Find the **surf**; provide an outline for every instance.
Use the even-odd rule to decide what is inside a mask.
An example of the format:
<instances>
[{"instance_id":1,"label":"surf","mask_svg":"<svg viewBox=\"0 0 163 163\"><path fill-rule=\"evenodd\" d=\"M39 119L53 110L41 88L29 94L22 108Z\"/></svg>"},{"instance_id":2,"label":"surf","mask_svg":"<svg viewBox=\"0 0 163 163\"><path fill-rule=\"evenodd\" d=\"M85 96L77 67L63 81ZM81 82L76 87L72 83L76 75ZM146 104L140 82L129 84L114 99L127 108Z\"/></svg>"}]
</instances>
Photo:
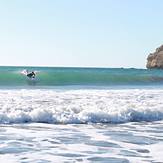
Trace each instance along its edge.
<instances>
[{"instance_id":1,"label":"surf","mask_svg":"<svg viewBox=\"0 0 163 163\"><path fill-rule=\"evenodd\" d=\"M62 124L77 124L100 123L116 123L139 122L145 121L147 122L158 121L163 120L163 105L162 101L163 97L163 90L145 90L141 89L115 90L62 90L58 91L54 90L46 90L38 89L36 90L23 89L19 90L0 90L0 124L23 123L39 123Z\"/></svg>"},{"instance_id":2,"label":"surf","mask_svg":"<svg viewBox=\"0 0 163 163\"><path fill-rule=\"evenodd\" d=\"M136 69L126 69L120 68L122 69L115 68L117 69L107 68L63 68L31 67L27 67L29 68L23 67L0 67L0 86L26 86L30 85L43 86L75 86L79 85L84 86L103 86L134 85L163 85L163 71L161 70L156 70ZM21 72L25 69L27 69L30 71L38 72L36 74L36 80L33 82L28 79L25 74Z\"/></svg>"}]
</instances>

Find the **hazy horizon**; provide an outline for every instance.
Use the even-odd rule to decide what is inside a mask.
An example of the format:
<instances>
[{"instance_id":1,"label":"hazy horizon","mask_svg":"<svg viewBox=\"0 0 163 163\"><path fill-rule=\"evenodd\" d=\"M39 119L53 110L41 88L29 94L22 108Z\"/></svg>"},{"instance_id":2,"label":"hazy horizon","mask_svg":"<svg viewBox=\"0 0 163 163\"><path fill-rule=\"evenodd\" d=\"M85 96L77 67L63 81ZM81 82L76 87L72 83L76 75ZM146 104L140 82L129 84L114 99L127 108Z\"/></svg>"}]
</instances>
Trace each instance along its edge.
<instances>
[{"instance_id":1,"label":"hazy horizon","mask_svg":"<svg viewBox=\"0 0 163 163\"><path fill-rule=\"evenodd\" d=\"M47 68L45 67L50 68L93 68L97 69L95 68L104 69L148 69L145 67L143 68L139 67L141 68L137 67L104 67L100 66L102 67L88 66L48 66L44 65L46 66L38 65L39 66L35 65L37 66L33 65L0 65L0 67L26 67L33 68L31 67L38 68L36 67L40 68L38 67L43 68Z\"/></svg>"}]
</instances>

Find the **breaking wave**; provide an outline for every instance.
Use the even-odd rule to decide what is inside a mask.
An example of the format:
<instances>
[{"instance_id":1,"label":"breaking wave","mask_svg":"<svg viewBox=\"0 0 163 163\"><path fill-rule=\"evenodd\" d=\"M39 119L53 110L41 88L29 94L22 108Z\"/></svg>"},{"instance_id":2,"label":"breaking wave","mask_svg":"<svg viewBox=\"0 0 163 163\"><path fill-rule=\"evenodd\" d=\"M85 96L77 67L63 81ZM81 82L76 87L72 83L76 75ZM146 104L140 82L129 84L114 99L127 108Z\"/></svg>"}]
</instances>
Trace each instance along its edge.
<instances>
[{"instance_id":1,"label":"breaking wave","mask_svg":"<svg viewBox=\"0 0 163 163\"><path fill-rule=\"evenodd\" d=\"M64 124L70 124L103 123L122 123L129 122L150 121L154 121L163 120L163 90L144 90L140 89L118 90L66 90L62 91L50 90L35 90L26 89L22 90L0 90L0 124L19 123L41 123Z\"/></svg>"},{"instance_id":2,"label":"breaking wave","mask_svg":"<svg viewBox=\"0 0 163 163\"><path fill-rule=\"evenodd\" d=\"M101 86L118 85L154 85L156 84L163 85L163 71L161 70L156 70L134 69L108 69L100 68L102 69L96 68L34 68L30 68L31 72L32 70L37 71L35 80L31 80L27 77L21 73L23 71L23 67L21 68L11 68L6 70L4 67L4 69L0 68L0 86L26 86L30 85L43 86L54 86L75 85Z\"/></svg>"}]
</instances>

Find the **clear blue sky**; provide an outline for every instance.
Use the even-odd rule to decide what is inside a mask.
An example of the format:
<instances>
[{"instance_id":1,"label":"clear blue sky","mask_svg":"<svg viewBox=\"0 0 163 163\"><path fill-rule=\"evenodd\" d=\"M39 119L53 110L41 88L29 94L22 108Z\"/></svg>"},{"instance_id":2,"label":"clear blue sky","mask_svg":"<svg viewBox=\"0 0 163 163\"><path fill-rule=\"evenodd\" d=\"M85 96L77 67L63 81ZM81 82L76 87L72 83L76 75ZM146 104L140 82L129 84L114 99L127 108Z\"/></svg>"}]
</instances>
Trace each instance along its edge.
<instances>
[{"instance_id":1,"label":"clear blue sky","mask_svg":"<svg viewBox=\"0 0 163 163\"><path fill-rule=\"evenodd\" d=\"M0 0L0 65L52 66L104 67L128 67L145 68L146 60L147 55L160 45L163 44L163 0L79 0Z\"/></svg>"}]
</instances>

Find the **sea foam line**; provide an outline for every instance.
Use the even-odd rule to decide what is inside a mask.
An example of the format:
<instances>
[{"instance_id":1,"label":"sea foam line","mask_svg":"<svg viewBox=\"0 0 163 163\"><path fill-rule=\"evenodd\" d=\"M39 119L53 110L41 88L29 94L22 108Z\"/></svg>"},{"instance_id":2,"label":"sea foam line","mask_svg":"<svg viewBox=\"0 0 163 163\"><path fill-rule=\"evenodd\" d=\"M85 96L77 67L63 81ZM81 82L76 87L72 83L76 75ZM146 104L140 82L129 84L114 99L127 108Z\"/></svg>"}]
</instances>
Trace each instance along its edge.
<instances>
[{"instance_id":1,"label":"sea foam line","mask_svg":"<svg viewBox=\"0 0 163 163\"><path fill-rule=\"evenodd\" d=\"M15 123L38 122L59 124L96 123L122 123L136 121L155 121L163 119L163 90L141 90L137 89L121 90L70 90L66 91L44 90L25 90L0 90L0 123Z\"/></svg>"}]
</instances>

